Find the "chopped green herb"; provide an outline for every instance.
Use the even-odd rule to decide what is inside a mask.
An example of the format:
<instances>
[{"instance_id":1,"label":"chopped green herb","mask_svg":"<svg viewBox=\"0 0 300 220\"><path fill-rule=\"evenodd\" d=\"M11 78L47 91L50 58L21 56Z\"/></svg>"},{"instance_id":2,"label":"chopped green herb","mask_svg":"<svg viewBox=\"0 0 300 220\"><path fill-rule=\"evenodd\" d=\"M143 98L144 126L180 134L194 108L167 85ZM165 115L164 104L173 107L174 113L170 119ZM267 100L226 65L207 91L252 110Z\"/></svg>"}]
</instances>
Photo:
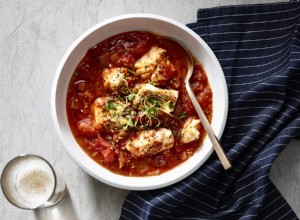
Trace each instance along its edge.
<instances>
[{"instance_id":1,"label":"chopped green herb","mask_svg":"<svg viewBox=\"0 0 300 220\"><path fill-rule=\"evenodd\" d=\"M108 100L105 105L104 108L107 110L115 109L116 106L115 105L113 101L114 100Z\"/></svg>"},{"instance_id":2,"label":"chopped green herb","mask_svg":"<svg viewBox=\"0 0 300 220\"><path fill-rule=\"evenodd\" d=\"M156 114L157 108L154 106L152 106L146 109L149 114L154 115Z\"/></svg>"},{"instance_id":3,"label":"chopped green herb","mask_svg":"<svg viewBox=\"0 0 300 220\"><path fill-rule=\"evenodd\" d=\"M118 101L122 101L122 99L120 95L118 94L116 94L116 97Z\"/></svg>"},{"instance_id":4,"label":"chopped green herb","mask_svg":"<svg viewBox=\"0 0 300 220\"><path fill-rule=\"evenodd\" d=\"M169 108L172 109L174 108L174 103L173 102L169 102Z\"/></svg>"},{"instance_id":5,"label":"chopped green herb","mask_svg":"<svg viewBox=\"0 0 300 220\"><path fill-rule=\"evenodd\" d=\"M129 118L128 125L132 127L134 126L133 122L131 118Z\"/></svg>"},{"instance_id":6,"label":"chopped green herb","mask_svg":"<svg viewBox=\"0 0 300 220\"><path fill-rule=\"evenodd\" d=\"M138 122L137 120L135 121L132 120L132 118L129 118L128 122L125 127L123 127L124 130L128 130L129 127L136 127Z\"/></svg>"},{"instance_id":7,"label":"chopped green herb","mask_svg":"<svg viewBox=\"0 0 300 220\"><path fill-rule=\"evenodd\" d=\"M183 113L178 114L178 118L180 119L184 119L187 118L188 115L186 113L182 112Z\"/></svg>"},{"instance_id":8,"label":"chopped green herb","mask_svg":"<svg viewBox=\"0 0 300 220\"><path fill-rule=\"evenodd\" d=\"M163 103L163 98L160 96L147 96L149 97L145 98L145 103L148 104L146 105L151 104L156 107L161 107Z\"/></svg>"},{"instance_id":9,"label":"chopped green herb","mask_svg":"<svg viewBox=\"0 0 300 220\"><path fill-rule=\"evenodd\" d=\"M126 98L130 101L134 98L136 94L132 93L126 96Z\"/></svg>"},{"instance_id":10,"label":"chopped green herb","mask_svg":"<svg viewBox=\"0 0 300 220\"><path fill-rule=\"evenodd\" d=\"M134 69L127 69L129 73L133 73L131 74L136 75L136 71L135 73Z\"/></svg>"}]
</instances>

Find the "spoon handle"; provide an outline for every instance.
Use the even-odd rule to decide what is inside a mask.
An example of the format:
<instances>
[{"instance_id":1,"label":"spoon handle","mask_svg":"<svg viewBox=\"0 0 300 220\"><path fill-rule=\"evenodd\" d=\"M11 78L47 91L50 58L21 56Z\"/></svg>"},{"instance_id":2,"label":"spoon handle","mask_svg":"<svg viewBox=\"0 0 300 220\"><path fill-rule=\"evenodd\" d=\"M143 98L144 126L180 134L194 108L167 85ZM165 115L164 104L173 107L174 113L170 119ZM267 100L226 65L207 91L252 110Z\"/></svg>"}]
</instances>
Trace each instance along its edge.
<instances>
[{"instance_id":1,"label":"spoon handle","mask_svg":"<svg viewBox=\"0 0 300 220\"><path fill-rule=\"evenodd\" d=\"M186 89L196 111L207 134L210 139L217 154L225 170L226 170L232 167L232 165L225 152L221 145L217 139L212 129L210 124L205 115L199 103L192 90L189 82L186 82Z\"/></svg>"}]
</instances>

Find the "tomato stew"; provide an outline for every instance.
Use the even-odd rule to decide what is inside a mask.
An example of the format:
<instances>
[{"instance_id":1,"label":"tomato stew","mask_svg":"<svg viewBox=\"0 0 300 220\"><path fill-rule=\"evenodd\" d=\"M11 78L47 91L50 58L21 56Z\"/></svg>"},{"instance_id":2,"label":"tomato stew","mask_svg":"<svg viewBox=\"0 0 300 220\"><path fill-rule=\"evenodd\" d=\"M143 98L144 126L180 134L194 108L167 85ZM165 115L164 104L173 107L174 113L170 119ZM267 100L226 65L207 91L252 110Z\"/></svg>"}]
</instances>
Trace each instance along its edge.
<instances>
[{"instance_id":1,"label":"tomato stew","mask_svg":"<svg viewBox=\"0 0 300 220\"><path fill-rule=\"evenodd\" d=\"M178 44L162 36L147 32L134 31L120 34L111 37L90 48L78 65L69 83L66 101L68 121L73 134L78 143L87 154L100 165L115 173L128 176L139 176L158 175L173 168L193 155L200 146L206 134L201 124L197 123L199 119L187 94L183 80L187 70L187 63L184 57L184 52ZM206 115L210 121L212 117L212 92L205 72L200 62L194 59L195 63L194 73L191 79L191 84L194 92ZM189 119L194 121L196 125L192 128L185 125ZM142 96L141 84L146 92L147 96ZM175 101L168 99L166 94L170 97L176 97ZM152 75L158 70L156 77ZM182 138L186 134L186 141Z\"/></svg>"}]
</instances>

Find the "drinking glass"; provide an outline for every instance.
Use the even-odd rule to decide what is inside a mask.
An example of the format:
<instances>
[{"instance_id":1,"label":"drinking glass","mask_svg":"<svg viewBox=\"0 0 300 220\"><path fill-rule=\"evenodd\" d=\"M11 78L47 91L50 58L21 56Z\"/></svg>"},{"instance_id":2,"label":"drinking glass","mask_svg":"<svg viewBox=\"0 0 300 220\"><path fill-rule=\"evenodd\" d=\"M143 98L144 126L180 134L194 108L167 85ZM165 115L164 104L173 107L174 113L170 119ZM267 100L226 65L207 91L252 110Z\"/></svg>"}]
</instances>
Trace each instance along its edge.
<instances>
[{"instance_id":1,"label":"drinking glass","mask_svg":"<svg viewBox=\"0 0 300 220\"><path fill-rule=\"evenodd\" d=\"M66 185L63 179L57 175L54 169L48 161L41 157L34 155L22 154L11 160L5 167L2 173L1 180L1 184L2 190L6 198L14 205L23 209L34 209L53 206L59 203L66 196Z\"/></svg>"}]
</instances>

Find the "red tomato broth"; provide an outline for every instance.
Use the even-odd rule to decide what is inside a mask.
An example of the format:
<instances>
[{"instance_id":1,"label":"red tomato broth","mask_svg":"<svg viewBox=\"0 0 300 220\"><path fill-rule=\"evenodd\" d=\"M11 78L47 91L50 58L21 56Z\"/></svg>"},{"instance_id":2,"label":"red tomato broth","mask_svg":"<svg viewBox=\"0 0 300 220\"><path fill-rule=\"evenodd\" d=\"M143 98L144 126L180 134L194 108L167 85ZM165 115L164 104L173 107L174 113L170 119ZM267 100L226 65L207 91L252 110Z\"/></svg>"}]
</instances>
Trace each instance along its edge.
<instances>
[{"instance_id":1,"label":"red tomato broth","mask_svg":"<svg viewBox=\"0 0 300 220\"><path fill-rule=\"evenodd\" d=\"M165 89L174 89L180 92L173 114L176 116L183 112L190 117L198 118L193 106L187 94L183 81L187 68L187 63L185 59L184 52L178 44L168 39L152 33L135 31L120 34L111 37L90 48L78 65L71 79L69 84L66 103L69 125L76 140L83 150L95 161L102 166L115 173L127 176L138 176L157 175L167 171L175 167L192 156L202 143L206 133L202 126L200 128L200 137L198 140L188 144L179 144L179 134L185 119L180 119L174 120L172 117L164 116L166 127L172 130L175 139L173 148L159 153L152 156L151 155L139 158L131 157L130 152L124 149L125 141L130 137L136 135L136 130L109 132L105 131L102 127L93 126L93 114L91 106L97 97L114 96L111 92L106 90L103 85L102 71L106 68L110 67L122 67L133 68L134 63L154 45L167 50L166 55L171 62L175 66L176 71L164 85ZM194 71L191 81L192 87L206 115L210 121L212 117L212 94L206 74L202 66L198 61L194 59L195 65ZM128 78L128 86L132 87L136 84L144 81L134 75ZM125 162L122 168L119 167L121 162ZM125 137L119 140L119 136Z\"/></svg>"}]
</instances>

